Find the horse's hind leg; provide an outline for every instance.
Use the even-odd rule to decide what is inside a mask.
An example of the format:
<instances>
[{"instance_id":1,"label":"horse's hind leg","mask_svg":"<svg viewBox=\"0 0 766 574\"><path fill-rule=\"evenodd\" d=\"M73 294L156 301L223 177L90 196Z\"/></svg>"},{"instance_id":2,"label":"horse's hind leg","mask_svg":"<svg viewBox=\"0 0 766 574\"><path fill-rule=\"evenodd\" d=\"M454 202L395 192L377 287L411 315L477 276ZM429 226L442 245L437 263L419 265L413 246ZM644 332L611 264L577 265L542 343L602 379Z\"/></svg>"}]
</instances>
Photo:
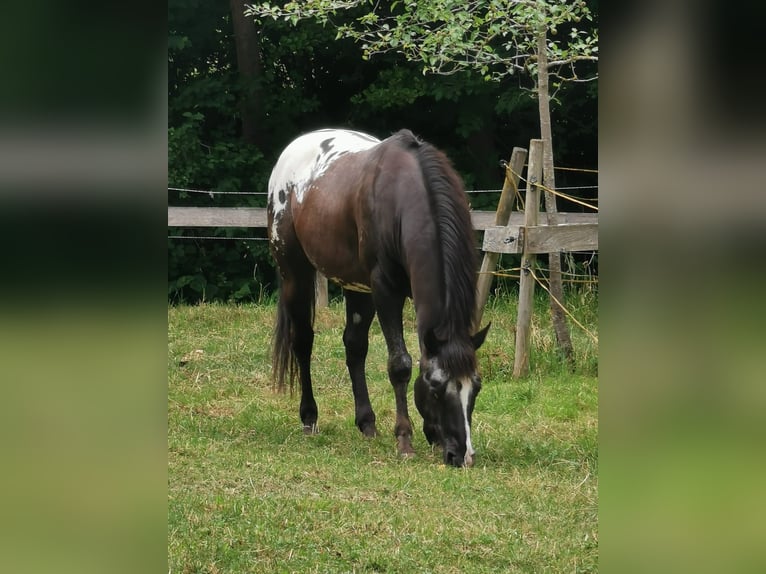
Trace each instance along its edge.
<instances>
[{"instance_id":1,"label":"horse's hind leg","mask_svg":"<svg viewBox=\"0 0 766 574\"><path fill-rule=\"evenodd\" d=\"M365 365L369 342L368 338L370 325L374 317L375 311L371 295L363 293L344 291L346 302L346 325L343 336L346 355L346 362L351 380L355 404L355 423L362 433L369 438L377 434L375 422L376 418L370 403L365 372Z\"/></svg>"},{"instance_id":2,"label":"horse's hind leg","mask_svg":"<svg viewBox=\"0 0 766 574\"><path fill-rule=\"evenodd\" d=\"M309 266L302 266L299 273L284 275L280 292L280 306L284 305L284 311L289 318L290 326L290 342L293 355L297 364L301 390L300 408L299 412L305 434L316 434L318 430L317 424L318 412L317 405L313 395L310 367L314 336L313 324L314 312L314 285L315 271Z\"/></svg>"}]
</instances>

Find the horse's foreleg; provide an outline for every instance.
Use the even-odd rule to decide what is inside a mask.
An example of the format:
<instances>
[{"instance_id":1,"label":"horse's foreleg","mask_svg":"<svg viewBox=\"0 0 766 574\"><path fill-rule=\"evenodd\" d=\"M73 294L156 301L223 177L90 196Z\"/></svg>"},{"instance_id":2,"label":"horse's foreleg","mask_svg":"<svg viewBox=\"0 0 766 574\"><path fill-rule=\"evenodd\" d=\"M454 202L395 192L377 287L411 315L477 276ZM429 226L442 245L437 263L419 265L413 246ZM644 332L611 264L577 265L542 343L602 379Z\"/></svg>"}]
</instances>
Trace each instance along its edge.
<instances>
[{"instance_id":1,"label":"horse's foreleg","mask_svg":"<svg viewBox=\"0 0 766 574\"><path fill-rule=\"evenodd\" d=\"M402 332L402 311L404 303L404 296L382 292L378 290L375 294L375 302L381 327L386 341L388 352L388 375L394 391L396 407L396 421L394 429L399 453L403 456L414 456L414 451L412 444L413 427L408 413L407 392L412 370L412 361L405 344Z\"/></svg>"},{"instance_id":2,"label":"horse's foreleg","mask_svg":"<svg viewBox=\"0 0 766 574\"><path fill-rule=\"evenodd\" d=\"M370 403L365 372L365 363L368 350L368 342L369 329L375 313L372 297L368 294L344 291L346 302L346 325L343 336L346 355L346 364L350 375L355 403L355 423L362 433L369 438L378 434L375 423L376 418Z\"/></svg>"}]
</instances>

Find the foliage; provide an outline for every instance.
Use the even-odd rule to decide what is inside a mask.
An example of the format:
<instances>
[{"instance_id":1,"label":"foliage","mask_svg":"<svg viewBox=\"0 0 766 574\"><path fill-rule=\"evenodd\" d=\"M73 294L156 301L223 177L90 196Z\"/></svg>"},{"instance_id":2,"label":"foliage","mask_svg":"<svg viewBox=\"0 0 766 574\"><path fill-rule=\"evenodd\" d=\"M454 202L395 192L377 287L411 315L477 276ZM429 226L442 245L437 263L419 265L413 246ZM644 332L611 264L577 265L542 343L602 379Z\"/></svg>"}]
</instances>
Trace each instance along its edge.
<instances>
[{"instance_id":1,"label":"foliage","mask_svg":"<svg viewBox=\"0 0 766 574\"><path fill-rule=\"evenodd\" d=\"M501 0L462 2L458 0L398 0L388 5L366 0L303 0L288 2L281 6L267 3L251 6L245 11L249 16L266 16L295 23L301 19L312 18L324 24L330 23L337 28L337 38L348 37L361 43L365 58L390 51L400 53L410 60L421 62L423 73L451 74L468 69L480 72L486 80L497 80L520 71L534 78L536 74L537 38L541 30L549 30L551 35L557 36L559 28L567 28L563 38L548 41L549 67L564 79L576 79L575 62L597 60L597 31L577 27L582 20L592 21L592 16L585 0L517 0L512 2ZM342 11L351 10L364 7L353 19L336 23L333 19Z\"/></svg>"},{"instance_id":2,"label":"foliage","mask_svg":"<svg viewBox=\"0 0 766 574\"><path fill-rule=\"evenodd\" d=\"M273 266L265 242L226 240L188 240L170 239L168 243L168 294L170 299L180 301L211 300L253 300L261 294L258 285L262 286L274 281ZM219 140L207 145L203 143L201 126L204 116L199 112L184 112L183 121L178 127L170 127L168 140L169 160L169 180L174 187L225 190L249 188L265 189L264 175L268 169L259 150L236 141ZM169 196L169 204L202 205L224 205L231 201L224 195L199 195L187 192L171 192ZM242 237L241 231L222 228L212 230L213 236L224 238ZM264 205L262 196L238 196L238 203L253 206ZM172 228L169 234L193 237L196 233ZM253 177L249 172L258 165L260 177ZM248 230L241 230L248 234L253 234Z\"/></svg>"},{"instance_id":3,"label":"foliage","mask_svg":"<svg viewBox=\"0 0 766 574\"><path fill-rule=\"evenodd\" d=\"M544 297L539 297L533 323L533 376L512 380L513 349L508 340L516 314L514 299L495 301L485 315L494 324L478 356L484 382L473 419L477 464L471 469L444 468L440 453L427 447L410 392L409 405L415 428L415 459L399 460L392 432L396 410L386 372L386 345L377 322L373 323L367 367L368 385L381 436L366 440L355 427L353 401L341 343L345 313L340 305L318 311L313 365L315 394L319 407L320 434L309 438L301 434L297 397L271 391L269 341L274 305L219 305L175 306L168 309L168 568L174 572L294 572L596 572L598 563L598 521L597 348L585 335L575 332L576 366L572 372L559 361ZM568 300L573 312L590 329L597 333L597 299ZM415 355L417 347L412 304L405 307L406 342Z\"/></svg>"},{"instance_id":4,"label":"foliage","mask_svg":"<svg viewBox=\"0 0 766 574\"><path fill-rule=\"evenodd\" d=\"M168 139L169 187L219 191L253 191L259 195L214 195L168 191L169 206L263 206L269 173L281 149L298 134L316 128L332 126L359 129L384 137L401 128L408 128L446 152L465 181L466 189L500 189L503 175L499 162L509 158L513 146L526 146L530 138L540 136L534 101L516 76L507 76L496 82L486 82L479 70L463 70L450 75L422 74L422 63L407 61L393 50L364 62L362 46L351 38L337 38L337 29L311 19L293 22L265 17L257 20L257 46L263 66L253 84L240 79L229 3L224 1L171 0L169 4L168 77ZM223 300L256 301L276 287L273 263L264 241L168 239L169 300L178 301ZM596 166L596 96L589 84L576 84L560 89L555 130L560 164L590 168ZM251 144L243 142L241 104L258 89L259 122L262 140ZM264 230L202 229L168 229L171 236L264 237ZM468 196L474 209L495 209L499 194L484 193ZM336 26L350 25L363 13L364 7L340 12L330 18ZM560 185L589 184L594 182L562 178Z\"/></svg>"}]
</instances>

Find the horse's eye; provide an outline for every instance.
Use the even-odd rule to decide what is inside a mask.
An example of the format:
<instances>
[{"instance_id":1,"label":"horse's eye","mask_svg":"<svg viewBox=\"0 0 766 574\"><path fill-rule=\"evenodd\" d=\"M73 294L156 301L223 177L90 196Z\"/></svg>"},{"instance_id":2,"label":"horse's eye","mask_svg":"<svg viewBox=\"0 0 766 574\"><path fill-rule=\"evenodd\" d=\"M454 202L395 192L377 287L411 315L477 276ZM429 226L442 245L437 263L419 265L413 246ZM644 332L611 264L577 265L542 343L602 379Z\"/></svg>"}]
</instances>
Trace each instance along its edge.
<instances>
[{"instance_id":1,"label":"horse's eye","mask_svg":"<svg viewBox=\"0 0 766 574\"><path fill-rule=\"evenodd\" d=\"M430 389L433 395L437 399L444 395L445 391L447 387L447 382L439 380L438 378L432 378L427 381Z\"/></svg>"}]
</instances>

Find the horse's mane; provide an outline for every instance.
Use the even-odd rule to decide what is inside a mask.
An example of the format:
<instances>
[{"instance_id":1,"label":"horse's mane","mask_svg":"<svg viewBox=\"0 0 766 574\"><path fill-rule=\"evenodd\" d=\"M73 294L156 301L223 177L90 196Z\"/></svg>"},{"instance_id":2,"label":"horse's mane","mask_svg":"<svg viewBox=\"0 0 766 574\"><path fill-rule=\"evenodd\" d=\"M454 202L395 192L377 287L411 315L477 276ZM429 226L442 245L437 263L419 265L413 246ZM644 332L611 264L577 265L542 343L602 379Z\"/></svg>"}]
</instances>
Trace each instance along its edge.
<instances>
[{"instance_id":1,"label":"horse's mane","mask_svg":"<svg viewBox=\"0 0 766 574\"><path fill-rule=\"evenodd\" d=\"M467 200L462 182L446 155L429 143L419 140L408 130L401 130L392 136L403 147L410 151L418 160L426 186L432 211L436 220L445 289L444 309L439 324L433 326L435 334L440 341L467 343L466 338L471 332L475 304L476 274L478 262L474 242L474 234ZM455 372L468 372L476 365L455 364L451 370ZM456 357L465 353L444 353ZM469 353L472 362L473 353Z\"/></svg>"}]
</instances>

